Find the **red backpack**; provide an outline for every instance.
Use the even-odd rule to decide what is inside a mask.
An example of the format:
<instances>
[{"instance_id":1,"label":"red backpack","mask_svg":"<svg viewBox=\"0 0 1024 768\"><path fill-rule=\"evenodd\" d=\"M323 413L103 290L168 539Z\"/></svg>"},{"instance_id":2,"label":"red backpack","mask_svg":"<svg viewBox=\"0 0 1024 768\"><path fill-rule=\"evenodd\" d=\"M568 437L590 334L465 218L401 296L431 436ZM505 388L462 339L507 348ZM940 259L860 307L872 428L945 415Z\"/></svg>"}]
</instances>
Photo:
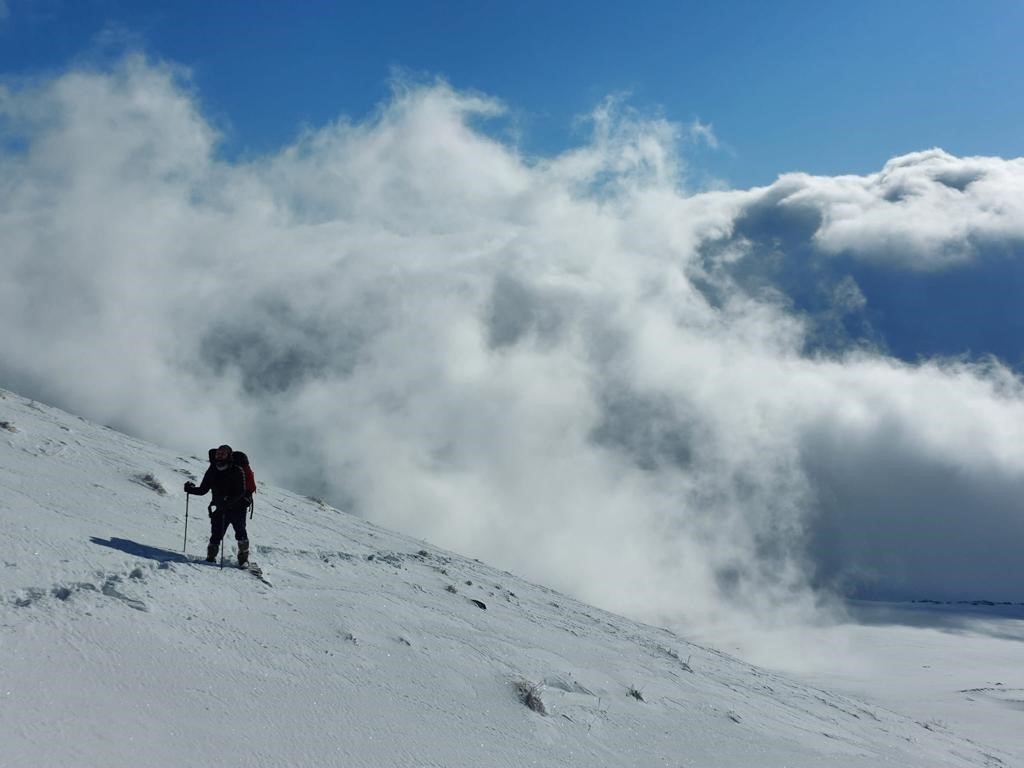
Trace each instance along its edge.
<instances>
[{"instance_id":1,"label":"red backpack","mask_svg":"<svg viewBox=\"0 0 1024 768\"><path fill-rule=\"evenodd\" d=\"M250 497L257 491L257 486L254 474L246 454L240 451L233 451L233 457L234 463L242 468L245 480L245 492Z\"/></svg>"}]
</instances>

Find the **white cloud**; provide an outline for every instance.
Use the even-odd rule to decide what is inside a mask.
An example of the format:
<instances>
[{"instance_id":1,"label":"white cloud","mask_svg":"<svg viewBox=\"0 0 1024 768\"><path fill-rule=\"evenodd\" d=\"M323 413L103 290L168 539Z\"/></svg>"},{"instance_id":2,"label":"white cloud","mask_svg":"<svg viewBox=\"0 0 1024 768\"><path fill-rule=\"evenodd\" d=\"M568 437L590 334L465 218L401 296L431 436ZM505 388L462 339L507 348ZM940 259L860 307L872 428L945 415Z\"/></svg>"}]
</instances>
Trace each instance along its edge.
<instances>
[{"instance_id":1,"label":"white cloud","mask_svg":"<svg viewBox=\"0 0 1024 768\"><path fill-rule=\"evenodd\" d=\"M908 364L864 353L825 360L804 355L809 323L775 294L740 289L713 266L735 263L756 217L811 210L798 231L810 246L882 259L882 242L897 243L896 257L922 266L965 251L980 237L1014 238L1020 163L990 158L960 160L935 152L898 159L872 177L785 177L770 188L686 196L680 192L679 127L601 106L589 142L562 155L533 162L472 127L477 119L501 119L500 103L444 86L400 87L372 120L314 129L276 155L238 164L217 159L216 135L173 70L131 58L113 72L74 72L0 101L0 117L27 147L0 155L0 262L1 384L195 453L224 440L247 447L269 476L380 521L517 570L613 609L655 620L710 623L728 620L734 607L784 621L814 603L813 582L862 580L919 596L974 590L992 598L1024 574L1011 549L1021 536L1015 511L1024 462L1020 382L1000 368ZM865 300L856 284L842 283L833 297L838 312L858 311ZM958 558L955 579L945 564Z\"/></svg>"},{"instance_id":2,"label":"white cloud","mask_svg":"<svg viewBox=\"0 0 1024 768\"><path fill-rule=\"evenodd\" d=\"M818 248L829 254L848 253L859 258L900 267L927 270L941 269L972 260L986 244L1024 241L1024 159L1007 160L989 157L957 158L937 149L895 157L878 173L865 176L816 177L803 174L787 174L752 201L752 205L768 196L773 206L809 212L821 217L813 239Z\"/></svg>"},{"instance_id":3,"label":"white cloud","mask_svg":"<svg viewBox=\"0 0 1024 768\"><path fill-rule=\"evenodd\" d=\"M719 141L715 133L711 124L702 123L699 119L695 119L688 127L688 135L692 141L705 143L709 148L716 149L719 147Z\"/></svg>"}]
</instances>

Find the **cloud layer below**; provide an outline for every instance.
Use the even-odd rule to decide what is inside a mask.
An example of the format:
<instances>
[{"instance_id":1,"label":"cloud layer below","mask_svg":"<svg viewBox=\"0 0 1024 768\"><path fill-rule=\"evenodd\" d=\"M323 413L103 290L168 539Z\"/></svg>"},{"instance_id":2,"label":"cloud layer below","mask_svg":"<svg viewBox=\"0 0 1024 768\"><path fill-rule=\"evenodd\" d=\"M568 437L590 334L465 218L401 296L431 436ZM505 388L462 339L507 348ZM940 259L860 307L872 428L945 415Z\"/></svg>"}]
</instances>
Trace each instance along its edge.
<instances>
[{"instance_id":1,"label":"cloud layer below","mask_svg":"<svg viewBox=\"0 0 1024 768\"><path fill-rule=\"evenodd\" d=\"M916 357L948 350L916 345L900 317L934 328L948 313L949 292L903 300L902 292L949 275L1018 274L1024 226L1024 159L956 158L936 149L895 158L874 176L825 178L794 174L755 190L687 191L684 149L692 129L643 118L610 102L591 115L589 139L556 157L525 157L500 136L501 103L439 83L401 84L371 119L314 128L274 155L230 162L217 156L217 137L181 72L134 56L108 71L72 71L49 80L0 89L0 384L194 454L226 439L249 450L264 475L377 521L513 569L608 608L652 621L707 627L743 616L785 623L813 613L834 588L868 596L1021 599L1024 478L1024 392L1013 370L984 352L1008 358L1004 347L971 347L972 358Z\"/></svg>"}]
</instances>

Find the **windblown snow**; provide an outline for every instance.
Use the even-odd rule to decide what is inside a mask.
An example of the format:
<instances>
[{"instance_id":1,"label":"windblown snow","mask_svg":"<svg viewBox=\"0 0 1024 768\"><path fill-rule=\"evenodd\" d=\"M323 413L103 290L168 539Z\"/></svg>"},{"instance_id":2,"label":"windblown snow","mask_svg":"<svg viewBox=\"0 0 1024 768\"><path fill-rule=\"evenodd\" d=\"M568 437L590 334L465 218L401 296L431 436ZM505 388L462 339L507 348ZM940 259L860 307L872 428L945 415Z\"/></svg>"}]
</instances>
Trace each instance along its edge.
<instances>
[{"instance_id":1,"label":"windblown snow","mask_svg":"<svg viewBox=\"0 0 1024 768\"><path fill-rule=\"evenodd\" d=\"M603 766L986 766L1011 764L1012 756L938 723L920 721L873 703L798 683L667 631L608 613L484 564L380 528L312 499L264 484L260 487L250 528L254 560L263 568L264 582L234 567L234 546L227 547L225 568L198 563L209 531L204 502L193 497L187 519L182 484L203 474L205 446L196 445L195 456L178 455L0 389L0 766L248 766L442 767Z\"/></svg>"}]
</instances>

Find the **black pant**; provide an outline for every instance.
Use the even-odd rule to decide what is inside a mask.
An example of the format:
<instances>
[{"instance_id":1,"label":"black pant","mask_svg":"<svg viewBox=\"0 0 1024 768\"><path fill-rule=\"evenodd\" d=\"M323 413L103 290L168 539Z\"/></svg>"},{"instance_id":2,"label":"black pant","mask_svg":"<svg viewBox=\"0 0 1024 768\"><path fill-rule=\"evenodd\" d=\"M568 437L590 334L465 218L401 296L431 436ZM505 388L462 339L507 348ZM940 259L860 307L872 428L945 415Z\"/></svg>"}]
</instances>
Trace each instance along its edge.
<instances>
[{"instance_id":1,"label":"black pant","mask_svg":"<svg viewBox=\"0 0 1024 768\"><path fill-rule=\"evenodd\" d=\"M212 550L219 548L222 540L230 524L234 529L236 541L240 543L248 541L246 526L246 514L249 506L239 503L235 508L223 511L218 510L213 513L210 519L211 523L211 535L208 547Z\"/></svg>"}]
</instances>

